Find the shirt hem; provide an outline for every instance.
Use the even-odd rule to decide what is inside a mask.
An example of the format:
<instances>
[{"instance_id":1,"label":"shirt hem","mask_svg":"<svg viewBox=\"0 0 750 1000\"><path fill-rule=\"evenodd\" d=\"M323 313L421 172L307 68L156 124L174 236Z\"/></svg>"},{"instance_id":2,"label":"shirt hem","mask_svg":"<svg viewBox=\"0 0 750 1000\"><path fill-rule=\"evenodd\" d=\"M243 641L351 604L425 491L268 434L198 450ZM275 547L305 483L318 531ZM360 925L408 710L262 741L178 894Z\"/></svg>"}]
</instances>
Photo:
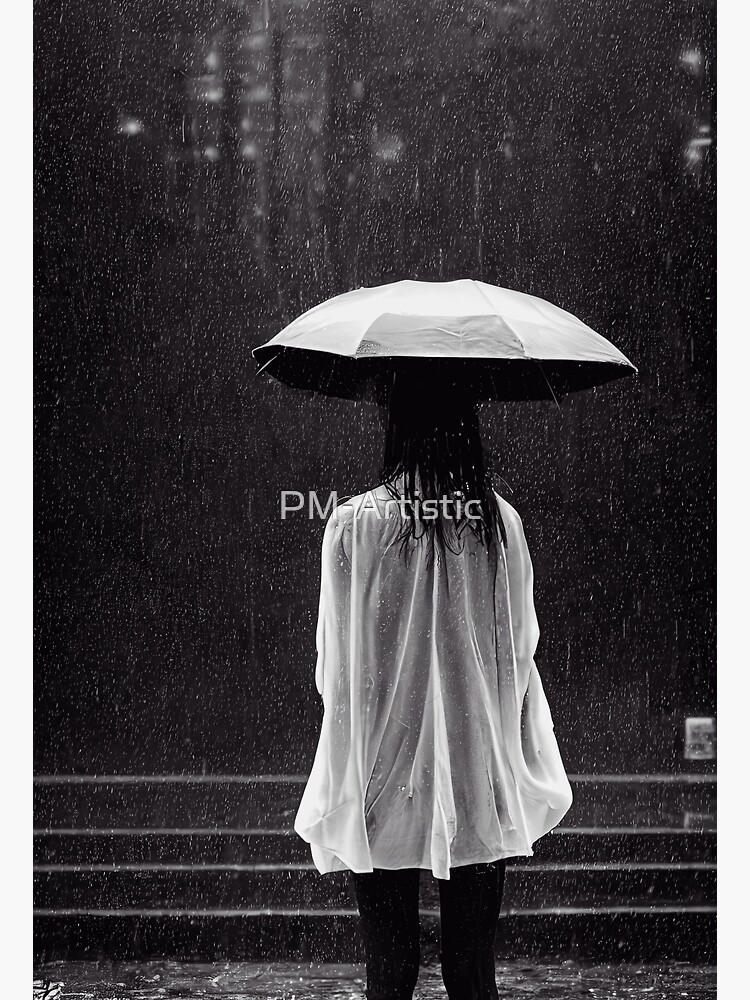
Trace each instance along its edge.
<instances>
[{"instance_id":1,"label":"shirt hem","mask_svg":"<svg viewBox=\"0 0 750 1000\"><path fill-rule=\"evenodd\" d=\"M331 874L339 871L346 870L362 874L367 874L377 869L392 871L414 869L429 871L438 879L444 876L436 874L434 865L426 860L418 864L379 864L375 858L370 868L357 866L352 862L347 862L333 849L322 844L306 841L313 847L330 855L330 861L326 860L322 866L313 858L316 868L320 874ZM515 857L531 857L535 854L531 847L527 849L514 848L500 853L494 852L490 856L484 855L469 859L464 859L449 864L448 871L457 868L480 864L487 864Z\"/></svg>"}]
</instances>

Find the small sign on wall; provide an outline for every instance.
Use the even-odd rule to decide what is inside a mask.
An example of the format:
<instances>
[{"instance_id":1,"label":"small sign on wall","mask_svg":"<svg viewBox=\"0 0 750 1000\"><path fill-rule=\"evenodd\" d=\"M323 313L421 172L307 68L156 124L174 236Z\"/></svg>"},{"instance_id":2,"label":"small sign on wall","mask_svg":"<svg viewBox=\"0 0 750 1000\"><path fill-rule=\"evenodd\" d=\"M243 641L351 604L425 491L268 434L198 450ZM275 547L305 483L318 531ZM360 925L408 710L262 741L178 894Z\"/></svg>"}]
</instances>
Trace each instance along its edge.
<instances>
[{"instance_id":1,"label":"small sign on wall","mask_svg":"<svg viewBox=\"0 0 750 1000\"><path fill-rule=\"evenodd\" d=\"M716 728L715 719L711 717L687 717L685 723L684 759L693 760L712 760L716 758Z\"/></svg>"}]
</instances>

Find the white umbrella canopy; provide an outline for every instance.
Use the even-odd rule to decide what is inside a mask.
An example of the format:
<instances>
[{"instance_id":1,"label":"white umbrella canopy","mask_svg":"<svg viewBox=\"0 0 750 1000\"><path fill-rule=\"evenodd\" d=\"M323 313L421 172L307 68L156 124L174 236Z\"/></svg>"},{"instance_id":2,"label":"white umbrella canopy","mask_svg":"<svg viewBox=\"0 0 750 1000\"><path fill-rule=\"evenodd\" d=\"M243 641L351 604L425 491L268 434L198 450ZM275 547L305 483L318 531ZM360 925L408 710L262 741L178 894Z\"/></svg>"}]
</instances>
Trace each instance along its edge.
<instances>
[{"instance_id":1,"label":"white umbrella canopy","mask_svg":"<svg viewBox=\"0 0 750 1000\"><path fill-rule=\"evenodd\" d=\"M344 398L360 398L385 385L396 370L421 375L448 368L453 379L481 399L551 399L637 372L635 366L610 342L573 315L541 298L472 279L443 282L405 280L373 287L364 287L333 297L299 316L266 344L252 351L260 370L289 385Z\"/></svg>"}]
</instances>

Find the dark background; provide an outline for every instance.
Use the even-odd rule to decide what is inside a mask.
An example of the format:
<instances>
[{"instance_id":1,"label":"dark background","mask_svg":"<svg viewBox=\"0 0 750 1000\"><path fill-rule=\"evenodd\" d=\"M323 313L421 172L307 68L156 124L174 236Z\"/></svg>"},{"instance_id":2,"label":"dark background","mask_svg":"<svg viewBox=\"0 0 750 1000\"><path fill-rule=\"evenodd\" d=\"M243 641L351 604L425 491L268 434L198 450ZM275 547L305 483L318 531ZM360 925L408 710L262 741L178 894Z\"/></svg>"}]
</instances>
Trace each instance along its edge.
<instances>
[{"instance_id":1,"label":"dark background","mask_svg":"<svg viewBox=\"0 0 750 1000\"><path fill-rule=\"evenodd\" d=\"M649 0L531 0L512 2L183 0L101 3L46 0L35 4L35 562L35 765L37 773L304 773L310 767L322 710L313 682L321 520L279 517L280 489L359 492L377 483L383 432L376 411L366 405L307 398L255 374L250 352L300 311L339 291L392 279L474 277L550 298L614 341L640 369L640 376L563 402L485 406L482 417L488 445L525 524L534 563L541 640L537 658L570 772L641 772L701 769L681 758L684 716L714 714L715 210L714 4Z\"/></svg>"}]
</instances>

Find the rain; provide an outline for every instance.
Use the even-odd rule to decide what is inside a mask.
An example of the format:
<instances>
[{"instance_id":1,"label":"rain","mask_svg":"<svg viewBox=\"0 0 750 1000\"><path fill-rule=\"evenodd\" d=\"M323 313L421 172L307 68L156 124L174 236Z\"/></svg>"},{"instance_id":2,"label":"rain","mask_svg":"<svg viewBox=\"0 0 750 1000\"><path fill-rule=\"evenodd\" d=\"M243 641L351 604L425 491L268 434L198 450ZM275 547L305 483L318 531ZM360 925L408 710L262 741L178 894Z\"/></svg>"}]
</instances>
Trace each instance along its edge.
<instances>
[{"instance_id":1,"label":"rain","mask_svg":"<svg viewBox=\"0 0 750 1000\"><path fill-rule=\"evenodd\" d=\"M314 753L323 712L313 679L323 518L279 514L282 490L357 495L379 483L385 426L377 405L298 392L257 372L251 353L302 312L341 292L408 278L435 281L470 278L541 296L581 318L632 358L639 375L554 401L483 402L479 418L491 465L523 520L534 567L534 595L541 635L536 657L575 797L572 811L529 857L510 865L496 944L499 995L701 998L715 996L715 241L716 41L713 3L571 0L159 0L48 0L35 8L35 625L34 746L35 976L63 983L63 997L363 996L364 967L352 892L341 874L319 876L291 824ZM415 997L441 996L435 887L422 871L423 963Z\"/></svg>"}]
</instances>

